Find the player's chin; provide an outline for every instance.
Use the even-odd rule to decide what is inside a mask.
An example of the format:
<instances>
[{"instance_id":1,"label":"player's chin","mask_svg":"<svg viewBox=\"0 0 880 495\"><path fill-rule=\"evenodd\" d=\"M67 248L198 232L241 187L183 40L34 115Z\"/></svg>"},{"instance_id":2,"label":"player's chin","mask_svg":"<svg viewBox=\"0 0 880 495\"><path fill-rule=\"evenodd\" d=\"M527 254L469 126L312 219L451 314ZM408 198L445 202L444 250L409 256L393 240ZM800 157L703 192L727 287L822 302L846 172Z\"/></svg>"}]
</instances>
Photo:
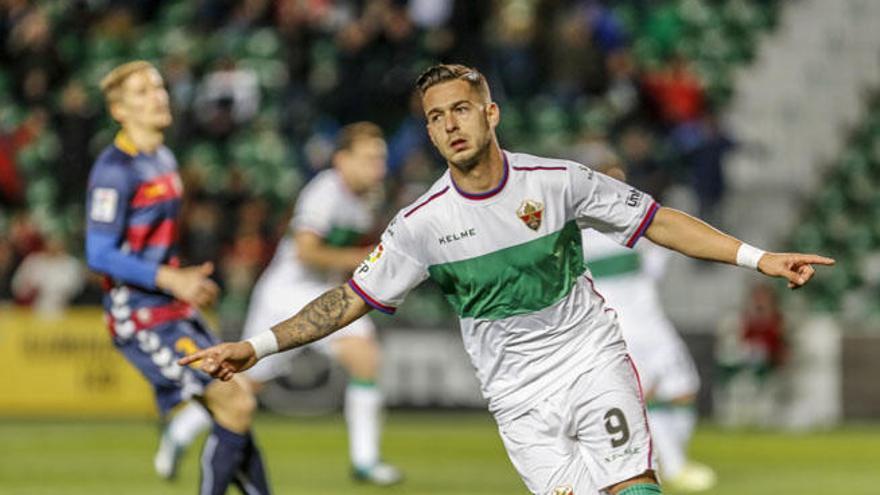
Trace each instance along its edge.
<instances>
[{"instance_id":1,"label":"player's chin","mask_svg":"<svg viewBox=\"0 0 880 495\"><path fill-rule=\"evenodd\" d=\"M464 169L468 169L475 165L475 158L477 154L475 150L469 149L468 149L457 152L453 151L448 157L447 160L458 168Z\"/></svg>"},{"instance_id":2,"label":"player's chin","mask_svg":"<svg viewBox=\"0 0 880 495\"><path fill-rule=\"evenodd\" d=\"M165 130L173 124L173 118L170 113L169 114L158 116L155 120L154 126L159 130Z\"/></svg>"}]
</instances>

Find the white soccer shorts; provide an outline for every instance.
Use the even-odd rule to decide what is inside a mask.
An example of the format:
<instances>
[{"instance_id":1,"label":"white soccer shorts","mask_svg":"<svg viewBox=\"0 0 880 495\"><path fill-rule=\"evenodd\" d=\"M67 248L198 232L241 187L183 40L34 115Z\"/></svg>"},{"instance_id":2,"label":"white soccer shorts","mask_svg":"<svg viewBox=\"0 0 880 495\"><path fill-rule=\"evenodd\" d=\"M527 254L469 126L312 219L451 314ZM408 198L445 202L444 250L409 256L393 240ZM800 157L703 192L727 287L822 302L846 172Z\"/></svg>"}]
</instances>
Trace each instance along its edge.
<instances>
[{"instance_id":1,"label":"white soccer shorts","mask_svg":"<svg viewBox=\"0 0 880 495\"><path fill-rule=\"evenodd\" d=\"M649 400L660 401L670 401L686 396L694 396L699 392L700 380L695 364L685 343L676 333L668 332L656 332L653 342L645 343L627 339L628 348L641 376L643 389Z\"/></svg>"},{"instance_id":2,"label":"white soccer shorts","mask_svg":"<svg viewBox=\"0 0 880 495\"><path fill-rule=\"evenodd\" d=\"M499 431L511 461L532 493L543 495L569 494L582 495L595 495L603 489L641 474L656 466L638 375L629 356L621 355L597 369L589 371L573 379L570 386L542 402L525 414L499 425Z\"/></svg>"}]
</instances>

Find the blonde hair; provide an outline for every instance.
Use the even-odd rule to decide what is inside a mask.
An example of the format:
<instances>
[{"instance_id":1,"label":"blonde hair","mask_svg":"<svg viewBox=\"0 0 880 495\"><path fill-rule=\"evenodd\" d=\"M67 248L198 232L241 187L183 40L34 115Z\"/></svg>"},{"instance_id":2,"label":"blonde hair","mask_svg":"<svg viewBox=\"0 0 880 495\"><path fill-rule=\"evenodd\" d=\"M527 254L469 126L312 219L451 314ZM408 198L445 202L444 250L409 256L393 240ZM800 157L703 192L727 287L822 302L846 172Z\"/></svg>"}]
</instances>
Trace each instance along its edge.
<instances>
[{"instance_id":1,"label":"blonde hair","mask_svg":"<svg viewBox=\"0 0 880 495\"><path fill-rule=\"evenodd\" d=\"M377 125L371 122L361 121L344 126L340 131L336 140L336 147L335 151L347 151L351 150L356 142L363 139L384 139L384 135L382 129Z\"/></svg>"},{"instance_id":2,"label":"blonde hair","mask_svg":"<svg viewBox=\"0 0 880 495\"><path fill-rule=\"evenodd\" d=\"M477 69L459 64L439 64L428 68L416 79L416 87L423 98L429 88L442 83L457 80L462 80L466 82L487 102L491 101L491 97L489 87L485 77Z\"/></svg>"},{"instance_id":3,"label":"blonde hair","mask_svg":"<svg viewBox=\"0 0 880 495\"><path fill-rule=\"evenodd\" d=\"M100 88L108 105L118 101L120 97L120 91L123 83L133 74L146 70L157 70L155 66L151 63L143 60L135 60L137 61L128 62L118 66L111 70L107 75L103 77L100 83Z\"/></svg>"}]
</instances>

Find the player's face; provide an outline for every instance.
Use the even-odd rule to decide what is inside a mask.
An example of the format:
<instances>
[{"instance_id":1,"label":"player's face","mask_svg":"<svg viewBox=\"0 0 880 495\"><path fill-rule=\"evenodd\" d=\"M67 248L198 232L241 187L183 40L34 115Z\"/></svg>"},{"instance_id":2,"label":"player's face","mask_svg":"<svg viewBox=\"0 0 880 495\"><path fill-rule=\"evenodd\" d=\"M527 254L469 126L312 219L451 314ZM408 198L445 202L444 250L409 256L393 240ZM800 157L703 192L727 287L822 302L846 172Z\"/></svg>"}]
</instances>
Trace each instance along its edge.
<instances>
[{"instance_id":1,"label":"player's face","mask_svg":"<svg viewBox=\"0 0 880 495\"><path fill-rule=\"evenodd\" d=\"M443 157L452 165L463 170L468 170L477 164L488 153L489 145L493 142L494 132L499 120L499 112L496 104L486 100L465 81L455 80L431 86L423 95L422 102L427 122L428 133L433 143Z\"/></svg>"},{"instance_id":2,"label":"player's face","mask_svg":"<svg viewBox=\"0 0 880 495\"><path fill-rule=\"evenodd\" d=\"M350 149L341 152L337 160L341 172L346 176L347 182L359 192L365 191L376 187L385 178L387 157L387 147L385 141L379 138L362 138L354 141Z\"/></svg>"},{"instance_id":3,"label":"player's face","mask_svg":"<svg viewBox=\"0 0 880 495\"><path fill-rule=\"evenodd\" d=\"M154 69L147 69L132 74L124 81L118 106L119 121L125 126L135 126L155 130L162 130L168 127L172 121L169 103L169 97L160 74Z\"/></svg>"}]
</instances>

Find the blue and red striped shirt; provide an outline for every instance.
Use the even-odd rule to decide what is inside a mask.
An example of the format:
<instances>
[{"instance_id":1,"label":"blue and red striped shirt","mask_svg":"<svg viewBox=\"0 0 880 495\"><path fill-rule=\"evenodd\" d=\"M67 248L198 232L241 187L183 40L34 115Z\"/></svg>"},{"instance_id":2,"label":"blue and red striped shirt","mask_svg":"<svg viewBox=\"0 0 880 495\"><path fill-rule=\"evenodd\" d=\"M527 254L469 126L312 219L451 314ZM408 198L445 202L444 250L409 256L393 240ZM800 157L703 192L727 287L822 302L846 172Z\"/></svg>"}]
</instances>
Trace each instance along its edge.
<instances>
[{"instance_id":1,"label":"blue and red striped shirt","mask_svg":"<svg viewBox=\"0 0 880 495\"><path fill-rule=\"evenodd\" d=\"M150 314L149 308L154 308L158 314L160 307L177 306L182 304L155 286L156 271L163 264L178 265L178 220L183 192L175 158L167 147L161 146L153 153L139 152L124 133L120 132L112 144L101 153L91 171L88 184L87 209L86 255L90 268L105 275L104 306L113 320L128 320L138 314L143 317ZM150 326L146 320L141 326Z\"/></svg>"}]
</instances>

